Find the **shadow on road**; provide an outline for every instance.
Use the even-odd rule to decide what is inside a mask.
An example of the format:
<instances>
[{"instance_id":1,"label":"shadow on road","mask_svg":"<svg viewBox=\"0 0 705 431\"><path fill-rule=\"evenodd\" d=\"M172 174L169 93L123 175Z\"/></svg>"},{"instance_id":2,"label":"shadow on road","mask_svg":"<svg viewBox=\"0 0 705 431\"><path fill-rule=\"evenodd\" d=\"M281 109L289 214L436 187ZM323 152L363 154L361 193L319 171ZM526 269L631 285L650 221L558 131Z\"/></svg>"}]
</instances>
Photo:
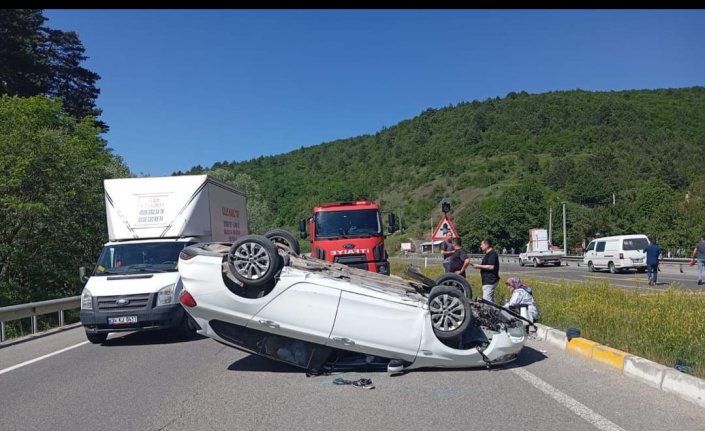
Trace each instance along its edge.
<instances>
[{"instance_id":1,"label":"shadow on road","mask_svg":"<svg viewBox=\"0 0 705 431\"><path fill-rule=\"evenodd\" d=\"M195 335L190 338L181 338L171 333L164 331L150 331L146 332L136 332L128 333L125 335L114 335L101 345L111 347L130 346L156 344L168 344L183 343L201 340L207 338L200 335Z\"/></svg>"},{"instance_id":2,"label":"shadow on road","mask_svg":"<svg viewBox=\"0 0 705 431\"><path fill-rule=\"evenodd\" d=\"M243 371L258 372L265 371L270 372L293 373L305 373L305 370L301 368L285 364L271 359L253 354L249 354L249 355L232 363L227 369L231 371Z\"/></svg>"}]
</instances>

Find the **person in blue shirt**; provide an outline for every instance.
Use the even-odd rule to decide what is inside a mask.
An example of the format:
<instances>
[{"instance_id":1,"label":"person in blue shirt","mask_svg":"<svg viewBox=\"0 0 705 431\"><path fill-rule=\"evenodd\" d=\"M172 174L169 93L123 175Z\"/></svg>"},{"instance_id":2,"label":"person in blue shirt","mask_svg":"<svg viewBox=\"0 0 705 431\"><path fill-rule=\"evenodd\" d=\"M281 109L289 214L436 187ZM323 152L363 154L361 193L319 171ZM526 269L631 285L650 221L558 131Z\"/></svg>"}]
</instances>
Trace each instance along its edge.
<instances>
[{"instance_id":1,"label":"person in blue shirt","mask_svg":"<svg viewBox=\"0 0 705 431\"><path fill-rule=\"evenodd\" d=\"M657 244L655 238L650 238L650 243L643 251L646 257L647 273L649 281L649 285L656 285L657 281L657 276L659 263L662 259L662 251L661 247Z\"/></svg>"}]
</instances>

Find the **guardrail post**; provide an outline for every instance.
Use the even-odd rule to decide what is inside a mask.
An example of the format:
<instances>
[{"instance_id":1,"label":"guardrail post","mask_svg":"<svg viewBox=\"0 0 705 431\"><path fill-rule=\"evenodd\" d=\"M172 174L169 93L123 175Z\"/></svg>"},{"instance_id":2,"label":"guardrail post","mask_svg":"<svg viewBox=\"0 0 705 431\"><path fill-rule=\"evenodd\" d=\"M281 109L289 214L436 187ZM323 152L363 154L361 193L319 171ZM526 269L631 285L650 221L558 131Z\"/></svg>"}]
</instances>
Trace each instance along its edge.
<instances>
[{"instance_id":1,"label":"guardrail post","mask_svg":"<svg viewBox=\"0 0 705 431\"><path fill-rule=\"evenodd\" d=\"M64 310L62 309L63 310L59 310L58 315L59 323L58 321L59 327L60 327L64 325Z\"/></svg>"},{"instance_id":2,"label":"guardrail post","mask_svg":"<svg viewBox=\"0 0 705 431\"><path fill-rule=\"evenodd\" d=\"M427 268L428 266L428 257L425 257L424 260L424 268Z\"/></svg>"},{"instance_id":3,"label":"guardrail post","mask_svg":"<svg viewBox=\"0 0 705 431\"><path fill-rule=\"evenodd\" d=\"M0 321L0 343L5 341L5 323L4 321Z\"/></svg>"},{"instance_id":4,"label":"guardrail post","mask_svg":"<svg viewBox=\"0 0 705 431\"><path fill-rule=\"evenodd\" d=\"M31 333L33 334L37 333L37 317L38 316L34 315L32 316L31 317Z\"/></svg>"}]
</instances>

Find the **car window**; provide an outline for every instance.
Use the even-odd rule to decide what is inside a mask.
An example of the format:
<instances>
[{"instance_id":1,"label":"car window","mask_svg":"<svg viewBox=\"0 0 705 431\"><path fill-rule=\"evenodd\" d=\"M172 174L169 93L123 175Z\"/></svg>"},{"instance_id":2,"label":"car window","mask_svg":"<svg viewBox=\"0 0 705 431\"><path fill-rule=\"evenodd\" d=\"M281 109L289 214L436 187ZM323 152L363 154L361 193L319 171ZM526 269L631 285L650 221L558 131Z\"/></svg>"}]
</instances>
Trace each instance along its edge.
<instances>
[{"instance_id":1,"label":"car window","mask_svg":"<svg viewBox=\"0 0 705 431\"><path fill-rule=\"evenodd\" d=\"M605 242L598 242L596 246L596 252L603 252L605 249Z\"/></svg>"},{"instance_id":2,"label":"car window","mask_svg":"<svg viewBox=\"0 0 705 431\"><path fill-rule=\"evenodd\" d=\"M649 244L648 240L645 238L633 238L629 239L623 239L623 250L627 251L628 250L636 250L641 251L645 249Z\"/></svg>"},{"instance_id":3,"label":"car window","mask_svg":"<svg viewBox=\"0 0 705 431\"><path fill-rule=\"evenodd\" d=\"M590 251L594 250L595 246L595 242L593 241L591 242L590 242L586 250L589 251Z\"/></svg>"}]
</instances>

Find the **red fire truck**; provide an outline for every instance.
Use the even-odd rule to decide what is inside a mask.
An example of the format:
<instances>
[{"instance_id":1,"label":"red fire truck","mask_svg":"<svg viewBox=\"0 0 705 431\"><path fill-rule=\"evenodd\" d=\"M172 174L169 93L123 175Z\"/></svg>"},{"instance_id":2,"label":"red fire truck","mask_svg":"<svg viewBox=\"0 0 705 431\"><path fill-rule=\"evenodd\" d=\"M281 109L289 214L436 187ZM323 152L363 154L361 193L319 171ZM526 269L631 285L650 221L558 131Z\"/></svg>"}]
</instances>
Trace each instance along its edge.
<instances>
[{"instance_id":1,"label":"red fire truck","mask_svg":"<svg viewBox=\"0 0 705 431\"><path fill-rule=\"evenodd\" d=\"M385 236L380 208L377 203L366 200L334 202L325 203L313 209L313 214L308 218L300 220L299 227L301 238L308 237L307 228L311 230L311 252L312 256L325 260L388 275L390 271L388 255L384 247L384 240ZM388 232L393 233L397 230L395 214L388 213Z\"/></svg>"}]
</instances>

